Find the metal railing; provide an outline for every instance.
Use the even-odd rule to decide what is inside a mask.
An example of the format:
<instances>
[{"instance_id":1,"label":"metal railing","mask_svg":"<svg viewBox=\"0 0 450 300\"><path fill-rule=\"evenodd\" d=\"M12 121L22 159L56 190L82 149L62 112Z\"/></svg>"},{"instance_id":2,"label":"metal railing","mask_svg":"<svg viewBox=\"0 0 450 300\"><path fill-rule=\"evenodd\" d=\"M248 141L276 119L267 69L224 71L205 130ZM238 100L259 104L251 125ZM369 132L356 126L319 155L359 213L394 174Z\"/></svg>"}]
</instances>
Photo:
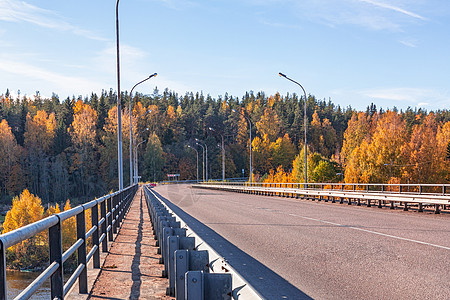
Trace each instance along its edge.
<instances>
[{"instance_id":1,"label":"metal railing","mask_svg":"<svg viewBox=\"0 0 450 300\"><path fill-rule=\"evenodd\" d=\"M88 293L87 274L87 265L92 258L94 268L100 268L100 247L104 253L108 251L108 241L112 242L113 238L128 209L132 199L138 188L138 184L91 201L71 209L54 215L4 234L0 236L0 300L7 299L6 262L6 249L34 236L48 229L49 247L49 266L25 289L14 299L28 299L40 288L45 281L50 280L51 288L51 299L63 299L77 280L79 280L79 293ZM63 254L62 239L62 222L72 217L76 217L76 228L77 240ZM64 285L63 263L71 256L77 251L77 267ZM91 220L92 226L86 233L86 223L85 212L91 209ZM92 238L92 249L87 253L87 239Z\"/></svg>"},{"instance_id":2,"label":"metal railing","mask_svg":"<svg viewBox=\"0 0 450 300\"><path fill-rule=\"evenodd\" d=\"M163 276L169 278L169 285L166 295L175 296L175 300L220 299L264 299L235 269L204 240L178 215L173 211L165 201L149 188L144 187L145 196L150 217L153 225L155 237L157 241L158 252L162 254L161 262L164 266ZM209 283L204 284L205 280Z\"/></svg>"},{"instance_id":3,"label":"metal railing","mask_svg":"<svg viewBox=\"0 0 450 300\"><path fill-rule=\"evenodd\" d=\"M447 209L450 205L450 184L358 184L350 183L308 183L305 187L305 183L229 183L209 182L192 186L202 188L209 188L271 196L298 197L310 198L312 200L322 200L335 202L337 198L341 204L346 200L348 204L352 204L354 200L358 205L361 205L361 201L365 201L370 208L372 201L378 201L378 207L382 207L384 204L389 203L392 210L396 203L403 204L403 209L408 211L408 206L413 205L418 205L418 211L423 211L424 206L435 206L435 213L440 213L440 208Z\"/></svg>"},{"instance_id":4,"label":"metal railing","mask_svg":"<svg viewBox=\"0 0 450 300\"><path fill-rule=\"evenodd\" d=\"M199 183L203 181L199 180L174 180L172 181L162 181L158 183L161 184L178 184L195 183ZM226 177L225 182L245 182L249 180L249 178L247 177L238 177L234 178L227 178ZM223 182L222 179L209 179L208 183L209 182Z\"/></svg>"}]
</instances>

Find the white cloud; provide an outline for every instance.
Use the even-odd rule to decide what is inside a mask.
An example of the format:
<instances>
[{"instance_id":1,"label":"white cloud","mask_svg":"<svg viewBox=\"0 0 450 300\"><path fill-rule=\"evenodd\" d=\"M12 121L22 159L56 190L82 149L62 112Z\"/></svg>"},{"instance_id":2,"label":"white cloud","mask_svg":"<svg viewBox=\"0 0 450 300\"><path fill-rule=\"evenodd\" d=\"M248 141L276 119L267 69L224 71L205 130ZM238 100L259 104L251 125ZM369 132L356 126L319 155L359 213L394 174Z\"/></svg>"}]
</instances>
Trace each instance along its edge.
<instances>
[{"instance_id":1,"label":"white cloud","mask_svg":"<svg viewBox=\"0 0 450 300\"><path fill-rule=\"evenodd\" d=\"M51 92L67 95L90 94L91 92L105 87L104 83L97 82L91 78L71 76L61 74L37 67L33 65L21 62L8 60L0 60L0 71L10 74L11 77L16 76L23 81L31 81L36 82L37 89L43 91L41 96L49 97ZM47 86L58 88L55 90L48 90L44 91L43 87Z\"/></svg>"},{"instance_id":2,"label":"white cloud","mask_svg":"<svg viewBox=\"0 0 450 300\"><path fill-rule=\"evenodd\" d=\"M89 31L72 25L65 21L56 13L50 10L43 9L23 1L11 0L0 0L0 20L8 22L24 22L33 24L42 27L56 30L73 32L72 33L89 39L96 40L105 41L105 38L100 37Z\"/></svg>"},{"instance_id":3,"label":"white cloud","mask_svg":"<svg viewBox=\"0 0 450 300\"><path fill-rule=\"evenodd\" d=\"M391 88L389 89L381 89L369 90L361 91L360 93L365 96L372 98L378 99L407 102L417 103L425 98L423 97L430 97L434 92L429 90L424 89L412 88Z\"/></svg>"},{"instance_id":4,"label":"white cloud","mask_svg":"<svg viewBox=\"0 0 450 300\"><path fill-rule=\"evenodd\" d=\"M390 88L386 89L376 89L360 91L358 92L359 94L375 100L386 101L392 105L409 106L426 107L432 109L441 109L450 107L450 99L449 95L442 92L431 89L421 88Z\"/></svg>"},{"instance_id":5,"label":"white cloud","mask_svg":"<svg viewBox=\"0 0 450 300\"><path fill-rule=\"evenodd\" d=\"M415 48L417 47L417 41L415 40L410 40L406 39L404 40L400 40L399 42L404 45L408 47Z\"/></svg>"},{"instance_id":6,"label":"white cloud","mask_svg":"<svg viewBox=\"0 0 450 300\"><path fill-rule=\"evenodd\" d=\"M415 13L401 8L390 4L383 3L378 1L368 0L357 0L361 2L370 4L374 6L390 10L396 12L415 18L422 20L426 20L426 18L422 17L422 16Z\"/></svg>"},{"instance_id":7,"label":"white cloud","mask_svg":"<svg viewBox=\"0 0 450 300\"><path fill-rule=\"evenodd\" d=\"M331 0L304 0L300 1L286 0L283 3L289 3L296 8L297 12L302 18L307 17L310 21L324 23L333 27L337 25L350 24L374 30L387 30L395 32L403 31L403 28L407 25L419 21L429 21L426 17L414 12L414 8L419 11L418 5L414 2L404 0L390 1L388 3L372 0L343 0L339 1ZM402 7L410 7L410 9L405 9Z\"/></svg>"}]
</instances>

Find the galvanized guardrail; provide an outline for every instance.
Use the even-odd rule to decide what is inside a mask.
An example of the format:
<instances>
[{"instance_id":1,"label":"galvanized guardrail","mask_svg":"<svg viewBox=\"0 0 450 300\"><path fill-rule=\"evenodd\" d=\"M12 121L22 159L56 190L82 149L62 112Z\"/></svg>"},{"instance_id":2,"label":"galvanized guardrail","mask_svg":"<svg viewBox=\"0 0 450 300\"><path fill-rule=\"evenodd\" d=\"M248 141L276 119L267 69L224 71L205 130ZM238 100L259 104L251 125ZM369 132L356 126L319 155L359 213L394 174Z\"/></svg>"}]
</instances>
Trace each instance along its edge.
<instances>
[{"instance_id":1,"label":"galvanized guardrail","mask_svg":"<svg viewBox=\"0 0 450 300\"><path fill-rule=\"evenodd\" d=\"M271 196L293 197L297 198L301 197L321 201L320 200L344 203L344 199L350 206L353 202L360 206L363 200L369 208L372 204L372 201L377 202L380 208L389 203L392 210L398 204L403 205L404 210L413 205L418 206L418 211L422 213L424 206L434 206L435 213L440 213L441 209L448 209L450 206L450 184L423 184L419 185L411 184L359 184L337 183L308 183L305 187L305 183L213 183L209 182L195 185L192 187L201 188L206 188Z\"/></svg>"},{"instance_id":2,"label":"galvanized guardrail","mask_svg":"<svg viewBox=\"0 0 450 300\"><path fill-rule=\"evenodd\" d=\"M93 268L100 268L100 246L103 253L108 251L108 241L113 241L113 237L121 223L138 188L138 184L91 201L66 211L51 216L13 231L0 235L0 300L7 300L6 263L6 249L20 242L30 238L48 229L50 259L48 267L25 289L14 299L29 299L41 286L44 282L50 279L51 285L51 299L63 299L75 282L79 279L79 293L88 293L87 278L87 264L93 258ZM63 253L62 242L62 222L72 217L76 217L77 241ZM77 268L64 285L63 263L77 251ZM92 227L86 232L85 212L89 209L91 210L91 217ZM92 237L92 249L87 254L87 240ZM99 205L100 207L100 219L99 216Z\"/></svg>"},{"instance_id":3,"label":"galvanized guardrail","mask_svg":"<svg viewBox=\"0 0 450 300\"><path fill-rule=\"evenodd\" d=\"M145 196L158 248L158 252L162 254L162 258L160 262L164 264L163 276L169 278L169 285L166 295L175 296L177 300L230 299L263 299L255 289L239 274L234 270L232 266L198 235L194 232L182 218L173 212L167 204L149 187L145 187Z\"/></svg>"},{"instance_id":4,"label":"galvanized guardrail","mask_svg":"<svg viewBox=\"0 0 450 300\"><path fill-rule=\"evenodd\" d=\"M178 184L195 183L199 183L203 181L199 180L173 180L171 181L162 181L158 183L161 184ZM249 180L249 178L247 177L238 177L234 178L227 178L226 177L225 182L244 182ZM211 179L208 181L213 182L222 182L222 179Z\"/></svg>"}]
</instances>

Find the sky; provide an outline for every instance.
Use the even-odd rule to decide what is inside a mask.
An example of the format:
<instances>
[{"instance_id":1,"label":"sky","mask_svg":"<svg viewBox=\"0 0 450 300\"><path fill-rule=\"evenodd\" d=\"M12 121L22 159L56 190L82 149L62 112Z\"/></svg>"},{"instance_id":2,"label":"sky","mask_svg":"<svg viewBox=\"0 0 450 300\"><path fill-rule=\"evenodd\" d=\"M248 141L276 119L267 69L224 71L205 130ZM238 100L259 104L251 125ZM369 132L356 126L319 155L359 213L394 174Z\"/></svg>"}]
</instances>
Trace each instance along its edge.
<instances>
[{"instance_id":1,"label":"sky","mask_svg":"<svg viewBox=\"0 0 450 300\"><path fill-rule=\"evenodd\" d=\"M216 98L227 94L240 98L248 91L263 91L266 95L294 93L302 95L301 88L277 74L282 72L302 85L307 93L342 106L364 111L372 102L379 108L420 108L428 110L450 109L450 1L444 0L203 0L121 0L119 4L121 89L130 91L134 84L157 72L157 76L138 86L135 91L151 95L156 86L161 93L166 87L182 96L187 92L202 92ZM0 0L0 96L8 89L13 96L18 94L33 97L38 90L41 97L51 97L54 92L62 100L68 97L88 96L93 92L99 94L104 90L117 90L115 0Z\"/></svg>"}]
</instances>

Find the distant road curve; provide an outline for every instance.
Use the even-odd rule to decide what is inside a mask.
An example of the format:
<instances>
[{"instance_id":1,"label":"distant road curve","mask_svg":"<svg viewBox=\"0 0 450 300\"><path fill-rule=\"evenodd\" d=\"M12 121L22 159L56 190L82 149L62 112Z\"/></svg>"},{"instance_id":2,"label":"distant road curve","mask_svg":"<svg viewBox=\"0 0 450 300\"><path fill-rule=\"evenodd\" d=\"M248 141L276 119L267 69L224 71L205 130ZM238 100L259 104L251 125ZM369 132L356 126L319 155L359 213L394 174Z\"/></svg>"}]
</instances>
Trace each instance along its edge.
<instances>
[{"instance_id":1,"label":"distant road curve","mask_svg":"<svg viewBox=\"0 0 450 300\"><path fill-rule=\"evenodd\" d=\"M360 207L293 199L251 195L219 191L191 189L189 185L165 185L154 188L156 192L219 234L247 254L266 266L304 294L316 299L450 299L450 214L435 215L432 211L423 213L396 211L385 209ZM278 288L253 272L249 272L252 282L259 282L260 288ZM295 299L295 294L287 294L279 299ZM229 262L243 263L230 255Z\"/></svg>"}]
</instances>

